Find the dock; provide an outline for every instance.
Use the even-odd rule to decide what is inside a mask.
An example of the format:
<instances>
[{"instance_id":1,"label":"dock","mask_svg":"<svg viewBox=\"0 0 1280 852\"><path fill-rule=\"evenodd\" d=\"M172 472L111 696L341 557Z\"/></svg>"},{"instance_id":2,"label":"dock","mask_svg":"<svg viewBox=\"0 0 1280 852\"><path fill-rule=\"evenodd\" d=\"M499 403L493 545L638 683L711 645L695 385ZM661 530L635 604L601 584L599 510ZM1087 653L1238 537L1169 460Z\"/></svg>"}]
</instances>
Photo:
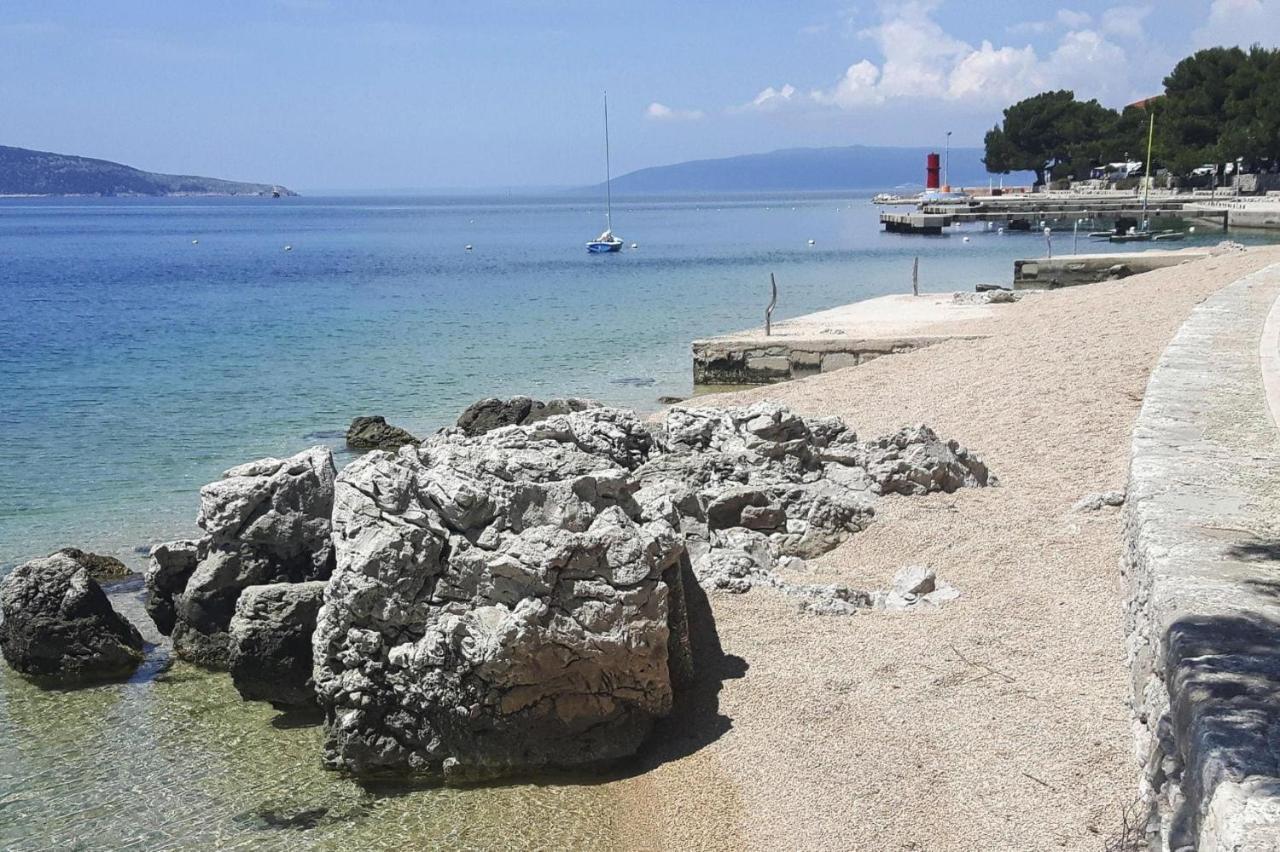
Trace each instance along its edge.
<instances>
[{"instance_id":1,"label":"dock","mask_svg":"<svg viewBox=\"0 0 1280 852\"><path fill-rule=\"evenodd\" d=\"M981 324L1000 307L956 302L952 293L933 293L914 296L907 294L883 296L775 323L770 336L761 328L693 341L694 386L754 385L769 384L861 364L879 357L911 351L953 339L982 338Z\"/></svg>"},{"instance_id":2,"label":"dock","mask_svg":"<svg viewBox=\"0 0 1280 852\"><path fill-rule=\"evenodd\" d=\"M1093 224L1106 223L1110 229L1123 220L1180 220L1184 222L1211 225L1227 230L1232 218L1229 209L1204 202L1202 198L1164 195L1152 201L1144 211L1140 199L1128 194L1119 196L1092 195L1055 197L1044 195L1005 197L976 197L968 203L922 203L915 212L881 212L880 221L886 232L940 236L950 226L986 222L1011 230L1028 230L1064 222L1074 225L1079 219Z\"/></svg>"}]
</instances>

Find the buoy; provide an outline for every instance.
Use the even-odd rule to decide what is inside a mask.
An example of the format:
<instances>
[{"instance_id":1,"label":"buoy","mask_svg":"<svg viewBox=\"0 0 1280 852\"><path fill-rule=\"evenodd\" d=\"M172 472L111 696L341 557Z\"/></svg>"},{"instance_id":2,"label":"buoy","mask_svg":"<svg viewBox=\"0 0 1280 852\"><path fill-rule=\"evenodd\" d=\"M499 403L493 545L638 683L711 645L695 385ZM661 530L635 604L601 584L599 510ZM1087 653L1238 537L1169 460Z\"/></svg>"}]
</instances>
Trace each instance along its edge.
<instances>
[{"instance_id":1,"label":"buoy","mask_svg":"<svg viewBox=\"0 0 1280 852\"><path fill-rule=\"evenodd\" d=\"M465 247L466 252L467 251L471 251L473 250L473 246L471 244L467 244Z\"/></svg>"},{"instance_id":2,"label":"buoy","mask_svg":"<svg viewBox=\"0 0 1280 852\"><path fill-rule=\"evenodd\" d=\"M808 240L808 245L812 246L816 244L816 242L813 238Z\"/></svg>"},{"instance_id":3,"label":"buoy","mask_svg":"<svg viewBox=\"0 0 1280 852\"><path fill-rule=\"evenodd\" d=\"M199 244L199 240L198 239L194 239L191 241L193 245L195 245Z\"/></svg>"},{"instance_id":4,"label":"buoy","mask_svg":"<svg viewBox=\"0 0 1280 852\"><path fill-rule=\"evenodd\" d=\"M970 242L970 237L966 236L963 237L963 242L966 243Z\"/></svg>"},{"instance_id":5,"label":"buoy","mask_svg":"<svg viewBox=\"0 0 1280 852\"><path fill-rule=\"evenodd\" d=\"M1189 233L1195 233L1196 229L1195 226L1191 226L1188 230Z\"/></svg>"}]
</instances>

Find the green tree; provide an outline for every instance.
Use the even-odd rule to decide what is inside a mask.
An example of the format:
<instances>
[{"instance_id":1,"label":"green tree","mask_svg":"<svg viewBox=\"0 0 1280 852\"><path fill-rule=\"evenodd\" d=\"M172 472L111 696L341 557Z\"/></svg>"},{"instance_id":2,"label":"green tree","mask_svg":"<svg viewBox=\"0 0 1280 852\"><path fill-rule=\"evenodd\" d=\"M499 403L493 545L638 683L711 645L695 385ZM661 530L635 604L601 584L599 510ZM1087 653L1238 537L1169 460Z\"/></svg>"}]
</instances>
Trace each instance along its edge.
<instances>
[{"instance_id":1,"label":"green tree","mask_svg":"<svg viewBox=\"0 0 1280 852\"><path fill-rule=\"evenodd\" d=\"M1204 163L1223 163L1242 160L1246 170L1273 167L1280 159L1280 51L1254 47L1247 52L1238 48L1209 48L1182 60L1165 79L1166 97L1156 124L1169 169L1182 174Z\"/></svg>"},{"instance_id":2,"label":"green tree","mask_svg":"<svg viewBox=\"0 0 1280 852\"><path fill-rule=\"evenodd\" d=\"M1077 101L1072 91L1060 90L1038 94L1004 109L1003 123L986 133L984 162L989 172L1004 173L1027 170L1035 172L1037 185L1045 184L1047 177L1083 176L1102 154L1105 141L1110 135L1119 117L1116 112L1104 107L1095 100Z\"/></svg>"}]
</instances>

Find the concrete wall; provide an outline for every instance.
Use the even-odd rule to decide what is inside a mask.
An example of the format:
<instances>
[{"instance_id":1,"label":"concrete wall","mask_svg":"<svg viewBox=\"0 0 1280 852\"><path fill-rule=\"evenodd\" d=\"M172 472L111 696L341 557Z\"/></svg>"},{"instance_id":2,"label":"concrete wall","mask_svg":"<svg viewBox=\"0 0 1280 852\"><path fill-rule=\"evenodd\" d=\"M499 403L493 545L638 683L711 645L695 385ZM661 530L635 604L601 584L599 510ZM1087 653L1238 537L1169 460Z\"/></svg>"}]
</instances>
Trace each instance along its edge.
<instances>
[{"instance_id":1,"label":"concrete wall","mask_svg":"<svg viewBox=\"0 0 1280 852\"><path fill-rule=\"evenodd\" d=\"M1154 250L1145 252L1087 255L1062 255L1049 259L1018 260L1014 262L1014 289L1053 289L1117 279L1187 262L1207 256L1207 252Z\"/></svg>"},{"instance_id":2,"label":"concrete wall","mask_svg":"<svg viewBox=\"0 0 1280 852\"><path fill-rule=\"evenodd\" d=\"M1280 404L1280 264L1229 285L1196 308L1168 346L1151 377L1134 430L1126 512L1127 648L1133 684L1132 703L1136 751L1143 767L1142 787L1151 806L1150 839L1154 850L1280 850L1280 434L1272 415Z\"/></svg>"},{"instance_id":3,"label":"concrete wall","mask_svg":"<svg viewBox=\"0 0 1280 852\"><path fill-rule=\"evenodd\" d=\"M822 340L794 340L783 342L716 340L694 341L693 346L694 384L698 386L769 384L857 365L885 355L908 352L952 337L899 337L878 339Z\"/></svg>"}]
</instances>

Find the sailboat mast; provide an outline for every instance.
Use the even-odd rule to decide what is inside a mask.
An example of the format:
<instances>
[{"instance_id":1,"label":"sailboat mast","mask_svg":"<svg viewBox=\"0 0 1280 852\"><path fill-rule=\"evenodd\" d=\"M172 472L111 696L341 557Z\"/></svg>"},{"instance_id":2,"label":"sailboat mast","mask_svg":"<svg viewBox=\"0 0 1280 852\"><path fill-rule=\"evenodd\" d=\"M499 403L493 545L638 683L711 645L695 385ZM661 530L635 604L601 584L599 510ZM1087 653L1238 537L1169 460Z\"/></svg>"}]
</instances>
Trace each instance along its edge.
<instances>
[{"instance_id":1,"label":"sailboat mast","mask_svg":"<svg viewBox=\"0 0 1280 852\"><path fill-rule=\"evenodd\" d=\"M607 219L607 227L610 233L612 229L611 218L611 173L609 143L608 120L607 91L604 94L604 120L606 151L606 167Z\"/></svg>"},{"instance_id":2,"label":"sailboat mast","mask_svg":"<svg viewBox=\"0 0 1280 852\"><path fill-rule=\"evenodd\" d=\"M1149 125L1149 136L1146 161L1144 165L1144 174L1145 178L1142 210L1143 214L1143 221L1142 226L1145 230L1149 229L1147 213L1149 192L1153 175L1152 174L1152 153L1154 129L1154 112L1152 112Z\"/></svg>"}]
</instances>

